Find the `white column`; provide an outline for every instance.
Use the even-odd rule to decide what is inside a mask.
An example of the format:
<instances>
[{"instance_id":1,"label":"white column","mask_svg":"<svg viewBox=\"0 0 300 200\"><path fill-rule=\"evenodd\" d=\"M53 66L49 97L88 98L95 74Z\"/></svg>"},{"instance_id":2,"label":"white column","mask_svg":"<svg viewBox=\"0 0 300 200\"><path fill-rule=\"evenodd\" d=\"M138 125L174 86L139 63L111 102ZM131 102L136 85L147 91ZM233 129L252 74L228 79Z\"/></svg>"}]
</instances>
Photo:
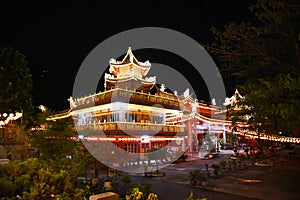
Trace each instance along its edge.
<instances>
[{"instance_id":1,"label":"white column","mask_svg":"<svg viewBox=\"0 0 300 200\"><path fill-rule=\"evenodd\" d=\"M226 134L225 125L223 125L223 140L225 145L227 143L226 138Z\"/></svg>"},{"instance_id":2,"label":"white column","mask_svg":"<svg viewBox=\"0 0 300 200\"><path fill-rule=\"evenodd\" d=\"M191 124L191 120L189 120L188 123L188 144L187 144L189 147L188 146L189 152L193 153L192 152L192 131Z\"/></svg>"}]
</instances>

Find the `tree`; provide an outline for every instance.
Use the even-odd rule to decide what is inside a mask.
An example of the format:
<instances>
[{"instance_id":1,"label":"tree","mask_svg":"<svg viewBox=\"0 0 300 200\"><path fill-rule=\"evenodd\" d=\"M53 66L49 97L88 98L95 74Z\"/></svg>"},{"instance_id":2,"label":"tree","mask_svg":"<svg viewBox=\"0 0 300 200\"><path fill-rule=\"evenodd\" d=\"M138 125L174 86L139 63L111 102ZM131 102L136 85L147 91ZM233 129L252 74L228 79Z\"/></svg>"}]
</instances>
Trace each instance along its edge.
<instances>
[{"instance_id":1,"label":"tree","mask_svg":"<svg viewBox=\"0 0 300 200\"><path fill-rule=\"evenodd\" d=\"M251 116L249 122L249 123L259 125L260 130L265 130L269 133L277 134L279 133L292 134L293 130L299 126L300 118L299 114L300 110L298 105L300 104L300 78L292 78L291 75L280 74L280 75L269 81L263 79L259 79L256 83L252 82L245 85L243 88L247 95L240 103L244 108L241 112L245 115Z\"/></svg>"},{"instance_id":2,"label":"tree","mask_svg":"<svg viewBox=\"0 0 300 200\"><path fill-rule=\"evenodd\" d=\"M37 113L36 117L34 122L36 131L32 131L29 136L32 144L39 149L40 154L40 158L51 165L54 169L58 170L62 169L67 170L71 169L70 173L72 177L76 178L79 176L87 177L89 171L93 170L95 177L98 177L98 173L99 161L92 156L86 149L82 143L82 142L77 140L78 137L75 129L74 128L74 121L70 118L60 119L55 121L51 121L47 120L48 117L56 113L47 108L43 112Z\"/></svg>"},{"instance_id":3,"label":"tree","mask_svg":"<svg viewBox=\"0 0 300 200\"><path fill-rule=\"evenodd\" d=\"M18 160L5 165L0 165L0 180L1 192L0 197L7 199L16 199L16 195L23 199L49 199L53 198L66 199L82 199L83 193L83 189L76 188L72 183L74 181L70 175L68 171L64 170L55 171L50 165L40 162L37 158L32 158L24 161Z\"/></svg>"},{"instance_id":4,"label":"tree","mask_svg":"<svg viewBox=\"0 0 300 200\"><path fill-rule=\"evenodd\" d=\"M138 199L145 200L143 199L152 200L158 200L158 198L157 194L151 193L147 195L148 194L144 194L141 190L140 192L140 188L136 188L138 187L134 188L133 187L131 194L127 195L126 196L126 200L133 200Z\"/></svg>"},{"instance_id":5,"label":"tree","mask_svg":"<svg viewBox=\"0 0 300 200\"><path fill-rule=\"evenodd\" d=\"M2 48L0 51L0 110L4 112L17 112L24 111L24 121L26 122L30 121L30 118L33 111L32 101L32 97L30 93L32 91L33 85L32 76L30 72L30 68L28 67L28 63L24 55L19 52L19 51L12 48Z\"/></svg>"},{"instance_id":6,"label":"tree","mask_svg":"<svg viewBox=\"0 0 300 200\"><path fill-rule=\"evenodd\" d=\"M55 121L47 121L46 119L49 115L53 115L53 111L46 109L46 111L37 114L35 123L36 131L31 132L30 137L31 142L34 146L38 147L40 154L40 158L45 161L52 164L53 167L57 169L67 169L67 167L71 165L72 158L75 154L78 146L78 142L76 141L77 135L73 127L73 120L70 118L62 119ZM42 130L37 129L42 127Z\"/></svg>"},{"instance_id":7,"label":"tree","mask_svg":"<svg viewBox=\"0 0 300 200\"><path fill-rule=\"evenodd\" d=\"M299 75L300 67L300 51L299 47L300 19L300 1L276 0L272 1L258 0L257 3L249 8L256 19L249 22L243 22L239 24L232 22L225 26L225 30L221 31L214 27L210 28L213 34L215 39L213 43L207 46L208 50L219 63L222 75L237 79L237 83L242 84L246 81L255 81L259 78L271 78L281 73L289 73L295 76Z\"/></svg>"},{"instance_id":8,"label":"tree","mask_svg":"<svg viewBox=\"0 0 300 200\"><path fill-rule=\"evenodd\" d=\"M271 1L263 0L259 0L249 8L255 18L250 22L237 24L232 22L225 26L225 30L221 31L213 27L211 30L215 36L215 40L213 44L207 46L209 51L218 62L222 73L225 77L229 77L236 82L235 87L240 87L241 91L246 97L239 103L243 109L235 114L240 115L248 114L250 118L249 122L254 130L264 131L268 133L278 133L289 134L295 130L300 123L298 106L300 102L299 93L300 87L299 83L300 67L300 2L292 0L275 0Z\"/></svg>"}]
</instances>

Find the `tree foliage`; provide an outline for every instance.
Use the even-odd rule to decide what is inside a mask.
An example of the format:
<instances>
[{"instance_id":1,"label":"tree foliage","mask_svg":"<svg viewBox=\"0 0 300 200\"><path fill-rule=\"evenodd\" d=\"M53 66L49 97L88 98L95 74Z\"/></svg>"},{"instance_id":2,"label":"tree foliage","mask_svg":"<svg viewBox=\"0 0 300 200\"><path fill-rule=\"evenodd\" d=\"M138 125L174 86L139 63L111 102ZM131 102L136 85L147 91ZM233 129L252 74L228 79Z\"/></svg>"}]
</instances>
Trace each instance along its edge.
<instances>
[{"instance_id":1,"label":"tree foliage","mask_svg":"<svg viewBox=\"0 0 300 200\"><path fill-rule=\"evenodd\" d=\"M300 102L300 77L296 78L292 78L291 75L280 74L280 75L269 81L268 80L260 79L256 82L247 83L243 88L246 94L246 98L241 101L240 104L246 107L241 111L245 114L251 116L250 123L260 123L262 130L266 130L270 133L277 134L280 132L287 134L292 134L293 130L299 126L300 118L299 112L300 112L299 104Z\"/></svg>"},{"instance_id":2,"label":"tree foliage","mask_svg":"<svg viewBox=\"0 0 300 200\"><path fill-rule=\"evenodd\" d=\"M33 111L32 101L32 97L30 94L33 88L32 83L33 85L32 77L28 63L24 55L19 52L19 51L12 48L2 48L0 51L0 110L6 112L14 112L23 110L25 114L25 119L29 119L30 115Z\"/></svg>"},{"instance_id":3,"label":"tree foliage","mask_svg":"<svg viewBox=\"0 0 300 200\"><path fill-rule=\"evenodd\" d=\"M251 117L249 121L254 127L260 124L262 129L270 133L277 133L281 132L288 134L296 130L300 123L299 114L300 95L299 93L300 87L299 83L300 69L300 51L299 47L300 43L300 2L293 0L259 0L249 8L254 18L249 22L236 23L232 22L225 26L225 30L221 31L214 27L211 29L215 37L215 41L210 45L207 46L208 50L218 62L223 76L229 77L236 82L235 87L239 87L242 93L246 98L240 103L243 110L235 114L242 115L247 114Z\"/></svg>"},{"instance_id":4,"label":"tree foliage","mask_svg":"<svg viewBox=\"0 0 300 200\"><path fill-rule=\"evenodd\" d=\"M72 177L82 176L87 177L89 171L94 170L95 175L96 177L98 172L97 169L98 165L97 161L86 149L81 142L77 140L78 136L74 128L74 121L70 118L63 119L52 121L47 120L48 117L56 113L47 108L45 111L38 113L35 122L35 126L37 130L30 133L31 143L39 149L40 159L49 164L56 170L61 169L68 170L72 170L70 172ZM43 131L39 131L40 128Z\"/></svg>"},{"instance_id":5,"label":"tree foliage","mask_svg":"<svg viewBox=\"0 0 300 200\"><path fill-rule=\"evenodd\" d=\"M49 199L53 198L68 199L82 199L83 189L76 188L72 183L71 175L65 170L54 171L49 164L39 162L36 158L23 161L15 161L5 165L0 165L0 182L1 192L0 196L9 199L16 199L16 195L24 199Z\"/></svg>"},{"instance_id":6,"label":"tree foliage","mask_svg":"<svg viewBox=\"0 0 300 200\"><path fill-rule=\"evenodd\" d=\"M210 28L214 36L215 40L213 44L207 46L208 50L218 62L223 75L232 77L238 79L238 83L242 83L252 80L256 81L259 78L271 78L281 73L289 73L295 76L299 76L300 66L300 52L299 45L300 23L300 5L299 1L278 0L270 1L260 0L249 8L256 19L249 22L243 22L239 23L231 22L225 26L225 30L221 31L214 27Z\"/></svg>"},{"instance_id":7,"label":"tree foliage","mask_svg":"<svg viewBox=\"0 0 300 200\"><path fill-rule=\"evenodd\" d=\"M47 159L60 160L58 159L64 158L68 155L72 155L76 146L77 141L74 140L74 137L76 137L76 133L75 132L70 126L71 125L69 121L67 122L64 120L59 120L54 122L50 122L47 126L46 130L35 133L33 140L36 144L38 144L41 154L42 158Z\"/></svg>"}]
</instances>

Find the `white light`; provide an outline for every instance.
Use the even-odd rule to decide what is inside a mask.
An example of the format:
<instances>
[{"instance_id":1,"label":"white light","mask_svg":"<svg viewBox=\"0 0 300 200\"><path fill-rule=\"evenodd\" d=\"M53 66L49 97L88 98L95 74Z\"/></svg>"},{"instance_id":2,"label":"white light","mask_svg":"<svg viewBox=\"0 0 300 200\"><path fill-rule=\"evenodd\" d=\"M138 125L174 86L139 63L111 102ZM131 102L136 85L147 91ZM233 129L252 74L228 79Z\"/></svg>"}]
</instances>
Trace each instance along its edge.
<instances>
[{"instance_id":1,"label":"white light","mask_svg":"<svg viewBox=\"0 0 300 200\"><path fill-rule=\"evenodd\" d=\"M141 138L141 142L144 143L149 143L150 141L150 137L148 136L142 136Z\"/></svg>"},{"instance_id":2,"label":"white light","mask_svg":"<svg viewBox=\"0 0 300 200\"><path fill-rule=\"evenodd\" d=\"M79 140L80 139L83 139L84 137L84 135L78 135Z\"/></svg>"},{"instance_id":3,"label":"white light","mask_svg":"<svg viewBox=\"0 0 300 200\"><path fill-rule=\"evenodd\" d=\"M212 105L216 105L216 101L214 97L212 100Z\"/></svg>"},{"instance_id":4,"label":"white light","mask_svg":"<svg viewBox=\"0 0 300 200\"><path fill-rule=\"evenodd\" d=\"M46 107L42 105L40 105L39 108L42 112L45 112L46 111Z\"/></svg>"},{"instance_id":5,"label":"white light","mask_svg":"<svg viewBox=\"0 0 300 200\"><path fill-rule=\"evenodd\" d=\"M226 106L230 105L230 100L227 96L225 99L225 102L222 104Z\"/></svg>"}]
</instances>

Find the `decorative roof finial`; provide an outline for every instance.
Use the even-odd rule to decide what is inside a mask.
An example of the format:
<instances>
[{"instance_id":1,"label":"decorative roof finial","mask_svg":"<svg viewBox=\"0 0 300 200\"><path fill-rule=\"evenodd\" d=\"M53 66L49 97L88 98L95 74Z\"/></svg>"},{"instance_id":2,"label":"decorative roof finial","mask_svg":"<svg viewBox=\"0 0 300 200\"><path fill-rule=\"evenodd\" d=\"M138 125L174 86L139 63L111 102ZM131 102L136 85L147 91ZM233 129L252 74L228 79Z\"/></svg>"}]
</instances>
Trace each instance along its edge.
<instances>
[{"instance_id":1,"label":"decorative roof finial","mask_svg":"<svg viewBox=\"0 0 300 200\"><path fill-rule=\"evenodd\" d=\"M189 93L189 88L188 88L184 91L183 96L184 94L184 98L188 98L190 96Z\"/></svg>"},{"instance_id":2,"label":"decorative roof finial","mask_svg":"<svg viewBox=\"0 0 300 200\"><path fill-rule=\"evenodd\" d=\"M161 84L160 90L164 92L165 90L166 89L164 84Z\"/></svg>"},{"instance_id":3,"label":"decorative roof finial","mask_svg":"<svg viewBox=\"0 0 300 200\"><path fill-rule=\"evenodd\" d=\"M215 107L216 103L216 99L214 98L210 101L212 101L212 105L214 105Z\"/></svg>"}]
</instances>

